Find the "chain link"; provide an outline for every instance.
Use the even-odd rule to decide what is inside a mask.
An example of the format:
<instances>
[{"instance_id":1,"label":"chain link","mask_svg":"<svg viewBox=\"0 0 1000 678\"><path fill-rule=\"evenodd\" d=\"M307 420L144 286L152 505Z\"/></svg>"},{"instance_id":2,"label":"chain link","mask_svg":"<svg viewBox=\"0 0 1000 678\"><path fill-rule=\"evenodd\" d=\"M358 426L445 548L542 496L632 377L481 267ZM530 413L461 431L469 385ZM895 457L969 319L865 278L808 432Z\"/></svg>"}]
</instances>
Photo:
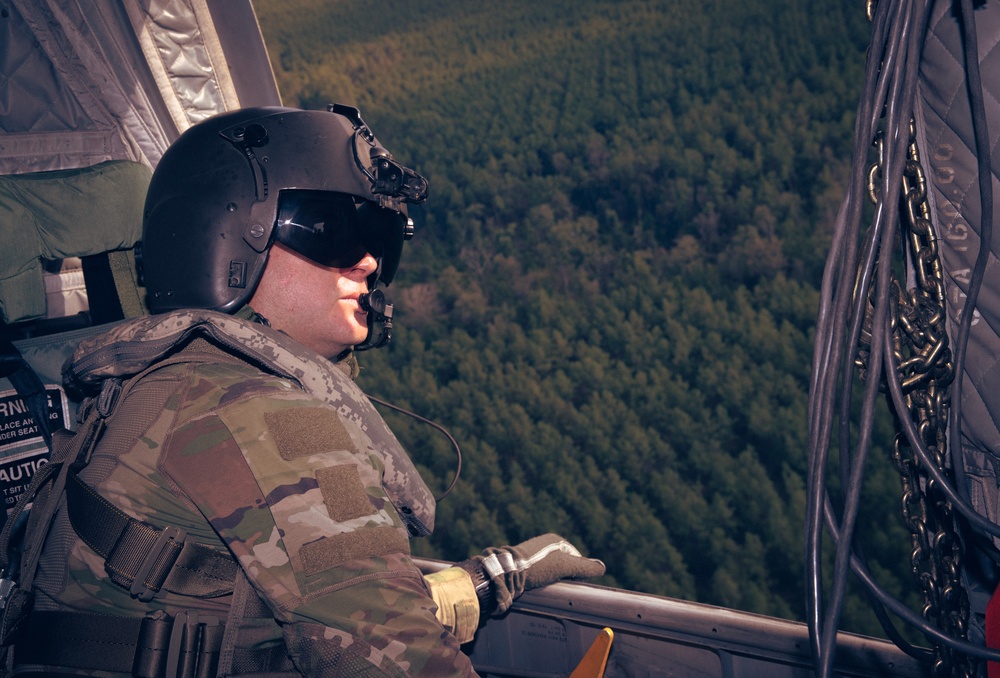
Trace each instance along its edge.
<instances>
[{"instance_id":1,"label":"chain link","mask_svg":"<svg viewBox=\"0 0 1000 678\"><path fill-rule=\"evenodd\" d=\"M908 154L902 182L901 248L911 283L906 290L893 274L890 314L894 356L907 412L892 412L898 421L891 459L901 479L901 511L904 522L911 533L911 571L924 600L922 615L951 636L967 640L969 612L968 595L960 579L962 543L952 506L919 461L898 422L902 415L911 418L936 465L946 473L946 428L950 403L948 390L955 375L946 330L945 295L937 244L932 228L927 197L927 184L916 144L914 127L911 121ZM935 648L934 676L976 676L975 661L939 643ZM870 354L871 327L874 299L870 299L857 362L864 379ZM884 142L876 139L877 159L868 172L869 199L878 204Z\"/></svg>"}]
</instances>

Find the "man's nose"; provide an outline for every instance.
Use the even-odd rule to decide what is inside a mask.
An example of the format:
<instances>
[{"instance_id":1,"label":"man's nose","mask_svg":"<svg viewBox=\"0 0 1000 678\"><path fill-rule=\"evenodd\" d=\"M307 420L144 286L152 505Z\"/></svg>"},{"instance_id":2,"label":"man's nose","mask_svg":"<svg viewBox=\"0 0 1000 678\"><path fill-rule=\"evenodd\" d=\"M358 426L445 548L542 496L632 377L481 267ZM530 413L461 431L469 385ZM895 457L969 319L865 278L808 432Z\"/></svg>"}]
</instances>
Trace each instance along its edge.
<instances>
[{"instance_id":1,"label":"man's nose","mask_svg":"<svg viewBox=\"0 0 1000 678\"><path fill-rule=\"evenodd\" d=\"M374 256L366 252L363 258L352 268L352 272L356 272L361 278L365 278L376 271L378 266L378 263Z\"/></svg>"}]
</instances>

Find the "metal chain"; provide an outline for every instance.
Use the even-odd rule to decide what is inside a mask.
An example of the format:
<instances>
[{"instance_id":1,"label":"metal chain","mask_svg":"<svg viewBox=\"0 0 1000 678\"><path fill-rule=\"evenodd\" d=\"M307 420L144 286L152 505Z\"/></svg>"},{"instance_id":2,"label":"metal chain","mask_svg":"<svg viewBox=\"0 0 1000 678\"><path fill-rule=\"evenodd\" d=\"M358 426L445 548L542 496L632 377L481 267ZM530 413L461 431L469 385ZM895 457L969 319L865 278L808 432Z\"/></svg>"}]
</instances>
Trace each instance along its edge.
<instances>
[{"instance_id":1,"label":"metal chain","mask_svg":"<svg viewBox=\"0 0 1000 678\"><path fill-rule=\"evenodd\" d=\"M949 387L954 378L951 352L948 346L944 286L927 198L927 183L915 141L915 129L911 121L907 161L902 182L903 209L900 218L902 252L912 285L906 290L892 275L891 326L898 379L904 393L906 412L897 412L889 401L895 417L911 417L936 465L946 473L946 429L949 405ZM968 595L960 580L962 543L952 506L920 463L898 421L891 459L902 481L901 510L905 524L911 533L911 571L924 599L922 615L953 637L967 639L969 611ZM975 676L975 661L941 644L935 648L934 676ZM876 139L877 159L868 173L869 198L877 205L881 173L882 139ZM858 355L858 365L864 378L870 351L870 326L874 300L870 300L866 325Z\"/></svg>"}]
</instances>

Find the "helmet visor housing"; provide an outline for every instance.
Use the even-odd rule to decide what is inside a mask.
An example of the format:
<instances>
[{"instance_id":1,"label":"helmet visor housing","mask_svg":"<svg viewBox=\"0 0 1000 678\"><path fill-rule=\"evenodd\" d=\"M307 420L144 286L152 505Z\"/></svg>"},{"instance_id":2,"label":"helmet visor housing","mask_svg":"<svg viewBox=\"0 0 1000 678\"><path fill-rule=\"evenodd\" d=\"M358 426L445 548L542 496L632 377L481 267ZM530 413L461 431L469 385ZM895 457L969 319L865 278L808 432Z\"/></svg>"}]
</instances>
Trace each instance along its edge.
<instances>
[{"instance_id":1,"label":"helmet visor housing","mask_svg":"<svg viewBox=\"0 0 1000 678\"><path fill-rule=\"evenodd\" d=\"M388 285L392 280L398 266L407 229L406 213L382 207L375 203L347 193L292 189L281 192L274 229L274 240L321 265L336 268L350 268L362 260L366 254L371 254L379 263L378 273L372 283L379 280Z\"/></svg>"}]
</instances>

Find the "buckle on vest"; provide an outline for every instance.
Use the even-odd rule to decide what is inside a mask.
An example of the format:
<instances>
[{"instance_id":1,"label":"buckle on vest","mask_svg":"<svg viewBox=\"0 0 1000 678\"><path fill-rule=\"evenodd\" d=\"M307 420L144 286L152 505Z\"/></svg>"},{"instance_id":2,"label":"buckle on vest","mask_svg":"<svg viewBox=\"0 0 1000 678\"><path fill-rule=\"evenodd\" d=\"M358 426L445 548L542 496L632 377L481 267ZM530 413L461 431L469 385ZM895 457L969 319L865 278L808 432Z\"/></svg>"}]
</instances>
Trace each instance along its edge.
<instances>
[{"instance_id":1,"label":"buckle on vest","mask_svg":"<svg viewBox=\"0 0 1000 678\"><path fill-rule=\"evenodd\" d=\"M218 618L208 615L201 615L196 611L190 610L177 613L173 619L166 659L164 678L192 678L196 676L214 676L218 668L219 652L221 648L224 626L221 626Z\"/></svg>"},{"instance_id":2,"label":"buckle on vest","mask_svg":"<svg viewBox=\"0 0 1000 678\"><path fill-rule=\"evenodd\" d=\"M192 610L181 611L171 617L160 609L149 613L140 622L131 669L131 675L143 678L203 678L217 675L223 639L226 627L219 618ZM103 637L99 640L107 643L114 642ZM65 639L59 637L59 642L64 643ZM70 634L69 639L77 640Z\"/></svg>"},{"instance_id":3,"label":"buckle on vest","mask_svg":"<svg viewBox=\"0 0 1000 678\"><path fill-rule=\"evenodd\" d=\"M183 529L171 526L167 526L161 530L155 542L141 562L129 589L131 595L144 602L151 600L161 588L181 552L186 538L186 533Z\"/></svg>"}]
</instances>

